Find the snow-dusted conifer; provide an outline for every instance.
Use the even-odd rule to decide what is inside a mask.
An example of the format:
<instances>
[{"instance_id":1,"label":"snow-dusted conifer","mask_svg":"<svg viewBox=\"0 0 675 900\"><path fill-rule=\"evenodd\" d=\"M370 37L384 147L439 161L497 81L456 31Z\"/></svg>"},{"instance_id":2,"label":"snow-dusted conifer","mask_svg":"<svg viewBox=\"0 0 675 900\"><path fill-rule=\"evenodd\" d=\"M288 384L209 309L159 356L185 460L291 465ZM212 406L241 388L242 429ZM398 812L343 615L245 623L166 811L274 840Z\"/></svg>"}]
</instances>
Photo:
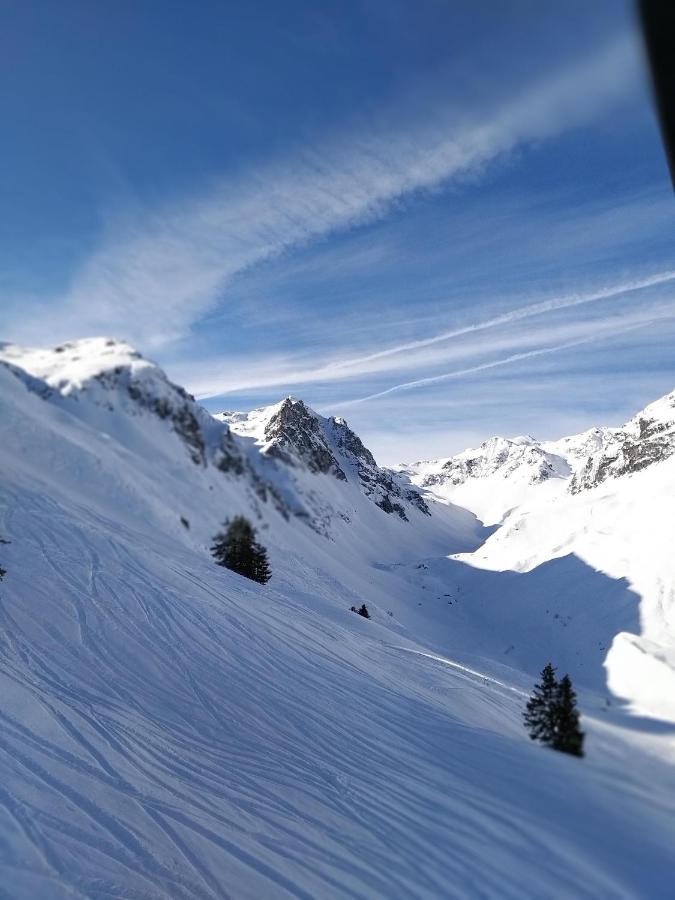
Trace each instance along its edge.
<instances>
[{"instance_id":1,"label":"snow-dusted conifer","mask_svg":"<svg viewBox=\"0 0 675 900\"><path fill-rule=\"evenodd\" d=\"M266 549L255 540L252 547L252 573L249 577L262 584L266 584L271 579L271 569L268 561Z\"/></svg>"},{"instance_id":2,"label":"snow-dusted conifer","mask_svg":"<svg viewBox=\"0 0 675 900\"><path fill-rule=\"evenodd\" d=\"M542 671L540 683L536 684L532 694L528 701L524 715L524 723L532 740L537 740L547 745L552 746L555 735L555 709L558 691L558 685L555 675L555 670L549 662Z\"/></svg>"},{"instance_id":3,"label":"snow-dusted conifer","mask_svg":"<svg viewBox=\"0 0 675 900\"><path fill-rule=\"evenodd\" d=\"M583 748L584 734L579 727L579 715L576 705L576 695L569 676L565 675L558 685L554 716L554 737L551 745L554 749L579 757L583 756Z\"/></svg>"},{"instance_id":4,"label":"snow-dusted conifer","mask_svg":"<svg viewBox=\"0 0 675 900\"><path fill-rule=\"evenodd\" d=\"M584 735L579 726L579 715L576 705L576 697L570 678L566 674L559 683L555 676L555 670L549 662L542 671L541 682L535 686L533 693L528 701L524 715L524 722L532 740L536 740L556 750L577 756L583 756L583 745Z\"/></svg>"},{"instance_id":5,"label":"snow-dusted conifer","mask_svg":"<svg viewBox=\"0 0 675 900\"><path fill-rule=\"evenodd\" d=\"M215 536L211 551L218 565L225 567L245 577L263 584L269 581L271 573L265 548L257 542L255 530L249 521L244 516L236 516L226 527L225 531Z\"/></svg>"}]
</instances>

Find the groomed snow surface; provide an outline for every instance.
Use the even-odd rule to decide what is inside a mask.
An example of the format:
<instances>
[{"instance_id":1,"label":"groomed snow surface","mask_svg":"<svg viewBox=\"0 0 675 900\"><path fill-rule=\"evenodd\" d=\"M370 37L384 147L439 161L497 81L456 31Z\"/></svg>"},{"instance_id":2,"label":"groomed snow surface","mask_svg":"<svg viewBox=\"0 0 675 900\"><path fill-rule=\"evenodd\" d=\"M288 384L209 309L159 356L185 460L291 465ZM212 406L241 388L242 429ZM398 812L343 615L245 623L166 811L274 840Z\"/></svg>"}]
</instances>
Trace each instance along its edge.
<instances>
[{"instance_id":1,"label":"groomed snow surface","mask_svg":"<svg viewBox=\"0 0 675 900\"><path fill-rule=\"evenodd\" d=\"M0 563L8 572L1 584L0 898L314 898L319 897L672 898L675 857L675 715L673 707L672 502L675 473L671 460L581 494L551 493L550 480L489 528L447 500L433 504L431 517L413 510L407 522L376 507L357 486L326 475L294 472L292 485L325 505L328 537L257 497L245 477L196 462L170 421L128 400L128 369L161 395L174 396L162 375L123 346L94 341L69 345L67 363L5 347L0 368L1 475ZM579 690L588 755L581 761L532 745L521 724L522 707L538 671L549 658L570 672ZM274 578L260 587L214 565L207 548L224 518L242 512L252 517L270 554ZM348 610L365 601L373 617L366 621Z\"/></svg>"}]
</instances>

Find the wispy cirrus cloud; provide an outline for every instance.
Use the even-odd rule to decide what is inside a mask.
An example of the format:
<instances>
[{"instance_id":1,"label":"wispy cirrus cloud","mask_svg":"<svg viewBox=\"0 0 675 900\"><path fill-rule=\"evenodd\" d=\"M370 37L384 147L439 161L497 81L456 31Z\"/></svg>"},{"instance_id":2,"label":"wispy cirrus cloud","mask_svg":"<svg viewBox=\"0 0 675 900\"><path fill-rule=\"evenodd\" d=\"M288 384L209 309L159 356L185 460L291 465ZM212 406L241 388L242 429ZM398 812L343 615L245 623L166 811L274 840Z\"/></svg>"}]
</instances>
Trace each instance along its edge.
<instances>
[{"instance_id":1,"label":"wispy cirrus cloud","mask_svg":"<svg viewBox=\"0 0 675 900\"><path fill-rule=\"evenodd\" d=\"M672 359L669 350L675 336L675 317L664 311L664 317L615 324L615 328L582 343L561 350L552 341L541 349L548 351L513 360L497 354L485 361L496 364L475 372L421 385L418 389L393 391L368 402L345 406L332 397L317 407L326 414L346 414L351 426L366 436L368 445L380 462L390 463L425 458L446 457L495 435L531 434L540 439L555 439L599 425L619 426L649 402L673 389ZM648 368L641 367L646 355L651 360Z\"/></svg>"},{"instance_id":2,"label":"wispy cirrus cloud","mask_svg":"<svg viewBox=\"0 0 675 900\"><path fill-rule=\"evenodd\" d=\"M478 113L439 107L433 122L419 123L412 118L399 130L346 133L278 161L214 182L208 191L116 225L73 278L68 295L57 299L46 313L29 321L18 316L9 326L15 339L57 339L99 332L122 334L144 348L160 347L187 334L191 326L216 304L227 304L227 284L254 266L325 235L381 218L401 201L475 172L525 143L546 139L587 121L625 95L636 79L635 49L631 38L620 36L594 55L548 77L542 82L516 90L509 101Z\"/></svg>"},{"instance_id":3,"label":"wispy cirrus cloud","mask_svg":"<svg viewBox=\"0 0 675 900\"><path fill-rule=\"evenodd\" d=\"M646 317L628 317L628 321L618 324L614 322L609 325L588 329L588 333L581 337L532 349L479 363L475 365L435 375L400 383L367 395L349 400L339 401L332 405L340 409L376 400L398 392L419 389L454 379L461 378L508 365L572 349L610 337L614 337L632 331L651 326L660 320L675 318L675 311L670 308L664 312Z\"/></svg>"},{"instance_id":4,"label":"wispy cirrus cloud","mask_svg":"<svg viewBox=\"0 0 675 900\"><path fill-rule=\"evenodd\" d=\"M547 341L552 327L545 324L547 314L625 299L627 295L675 283L675 271L665 270L641 277L610 283L589 291L578 291L527 305L517 306L496 316L476 320L458 328L441 330L424 338L370 351L357 356L347 355L330 360L301 365L298 360L287 356L270 356L240 360L234 366L231 357L174 367L174 376L188 384L192 392L202 400L235 392L327 382L345 381L359 377L398 372L424 365L428 368L436 364L514 347L535 341ZM481 339L485 333L496 331L543 317L544 325L538 329L512 330L507 335ZM589 329L587 324L571 322L566 325L567 329ZM556 323L553 329L557 335L561 334L560 324ZM651 315L648 310L643 317Z\"/></svg>"}]
</instances>

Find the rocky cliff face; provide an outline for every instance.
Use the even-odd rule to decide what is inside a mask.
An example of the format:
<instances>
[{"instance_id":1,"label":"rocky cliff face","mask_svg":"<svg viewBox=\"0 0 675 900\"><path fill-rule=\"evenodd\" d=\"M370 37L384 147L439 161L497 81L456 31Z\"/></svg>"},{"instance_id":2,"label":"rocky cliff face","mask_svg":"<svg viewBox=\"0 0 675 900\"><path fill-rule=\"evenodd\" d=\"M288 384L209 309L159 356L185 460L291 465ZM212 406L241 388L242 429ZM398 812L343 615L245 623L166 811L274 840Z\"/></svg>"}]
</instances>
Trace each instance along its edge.
<instances>
[{"instance_id":1,"label":"rocky cliff face","mask_svg":"<svg viewBox=\"0 0 675 900\"><path fill-rule=\"evenodd\" d=\"M320 418L301 401L289 397L279 404L277 410L272 414L264 428L264 435L266 443L264 450L266 454L292 466L303 465L312 473L330 474L339 480L346 481L347 477L329 443Z\"/></svg>"},{"instance_id":2,"label":"rocky cliff face","mask_svg":"<svg viewBox=\"0 0 675 900\"><path fill-rule=\"evenodd\" d=\"M385 513L394 513L407 522L411 508L428 515L430 510L420 493L402 480L398 474L378 466L372 454L342 417L323 418L299 399L288 397L277 405L256 410L249 414L235 413L224 413L217 416L239 434L255 438L263 456L274 459L293 469L303 469L314 474L322 474L355 485Z\"/></svg>"},{"instance_id":3,"label":"rocky cliff face","mask_svg":"<svg viewBox=\"0 0 675 900\"><path fill-rule=\"evenodd\" d=\"M570 492L575 493L595 487L608 479L628 475L664 460L675 454L675 391L651 404L620 428L616 429L604 429L597 449L587 457L583 465L575 474L570 483Z\"/></svg>"},{"instance_id":4,"label":"rocky cliff face","mask_svg":"<svg viewBox=\"0 0 675 900\"><path fill-rule=\"evenodd\" d=\"M332 431L334 444L339 450L343 458L347 460L360 483L365 494L387 513L395 513L403 519L407 521L406 505L410 505L426 515L430 514L428 506L419 492L402 482L399 475L389 470L378 466L372 454L364 445L361 440L349 427L346 421L340 417L329 419L329 426Z\"/></svg>"},{"instance_id":5,"label":"rocky cliff face","mask_svg":"<svg viewBox=\"0 0 675 900\"><path fill-rule=\"evenodd\" d=\"M492 437L477 448L467 450L447 459L424 461L400 468L420 486L451 497L453 488L488 480L494 486L507 481L510 485L535 486L556 479L561 481L561 489L576 493L596 487L611 478L620 478L662 461L675 454L675 391L648 406L620 428L599 427L555 441L540 442L529 436L512 438Z\"/></svg>"}]
</instances>

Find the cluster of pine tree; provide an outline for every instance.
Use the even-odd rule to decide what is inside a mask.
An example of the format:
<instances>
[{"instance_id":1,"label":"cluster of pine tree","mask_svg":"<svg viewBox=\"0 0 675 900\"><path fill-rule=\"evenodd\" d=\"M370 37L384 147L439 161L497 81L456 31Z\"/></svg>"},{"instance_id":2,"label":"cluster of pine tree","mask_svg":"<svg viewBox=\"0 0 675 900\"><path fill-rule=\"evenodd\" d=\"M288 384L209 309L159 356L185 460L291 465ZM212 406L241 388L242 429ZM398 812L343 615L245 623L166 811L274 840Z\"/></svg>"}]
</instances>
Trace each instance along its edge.
<instances>
[{"instance_id":1,"label":"cluster of pine tree","mask_svg":"<svg viewBox=\"0 0 675 900\"><path fill-rule=\"evenodd\" d=\"M257 542L255 529L245 517L237 516L230 522L225 524L225 530L216 535L211 551L218 565L225 567L243 576L262 584L267 583L271 577L271 572L268 561L266 549Z\"/></svg>"},{"instance_id":2,"label":"cluster of pine tree","mask_svg":"<svg viewBox=\"0 0 675 900\"><path fill-rule=\"evenodd\" d=\"M533 693L528 701L524 715L524 722L532 740L536 740L556 750L576 756L583 757L583 747L584 735L579 726L579 715L576 705L576 695L573 689L571 680L567 674L558 682L553 666L549 663L542 670L540 683L535 686Z\"/></svg>"}]
</instances>

